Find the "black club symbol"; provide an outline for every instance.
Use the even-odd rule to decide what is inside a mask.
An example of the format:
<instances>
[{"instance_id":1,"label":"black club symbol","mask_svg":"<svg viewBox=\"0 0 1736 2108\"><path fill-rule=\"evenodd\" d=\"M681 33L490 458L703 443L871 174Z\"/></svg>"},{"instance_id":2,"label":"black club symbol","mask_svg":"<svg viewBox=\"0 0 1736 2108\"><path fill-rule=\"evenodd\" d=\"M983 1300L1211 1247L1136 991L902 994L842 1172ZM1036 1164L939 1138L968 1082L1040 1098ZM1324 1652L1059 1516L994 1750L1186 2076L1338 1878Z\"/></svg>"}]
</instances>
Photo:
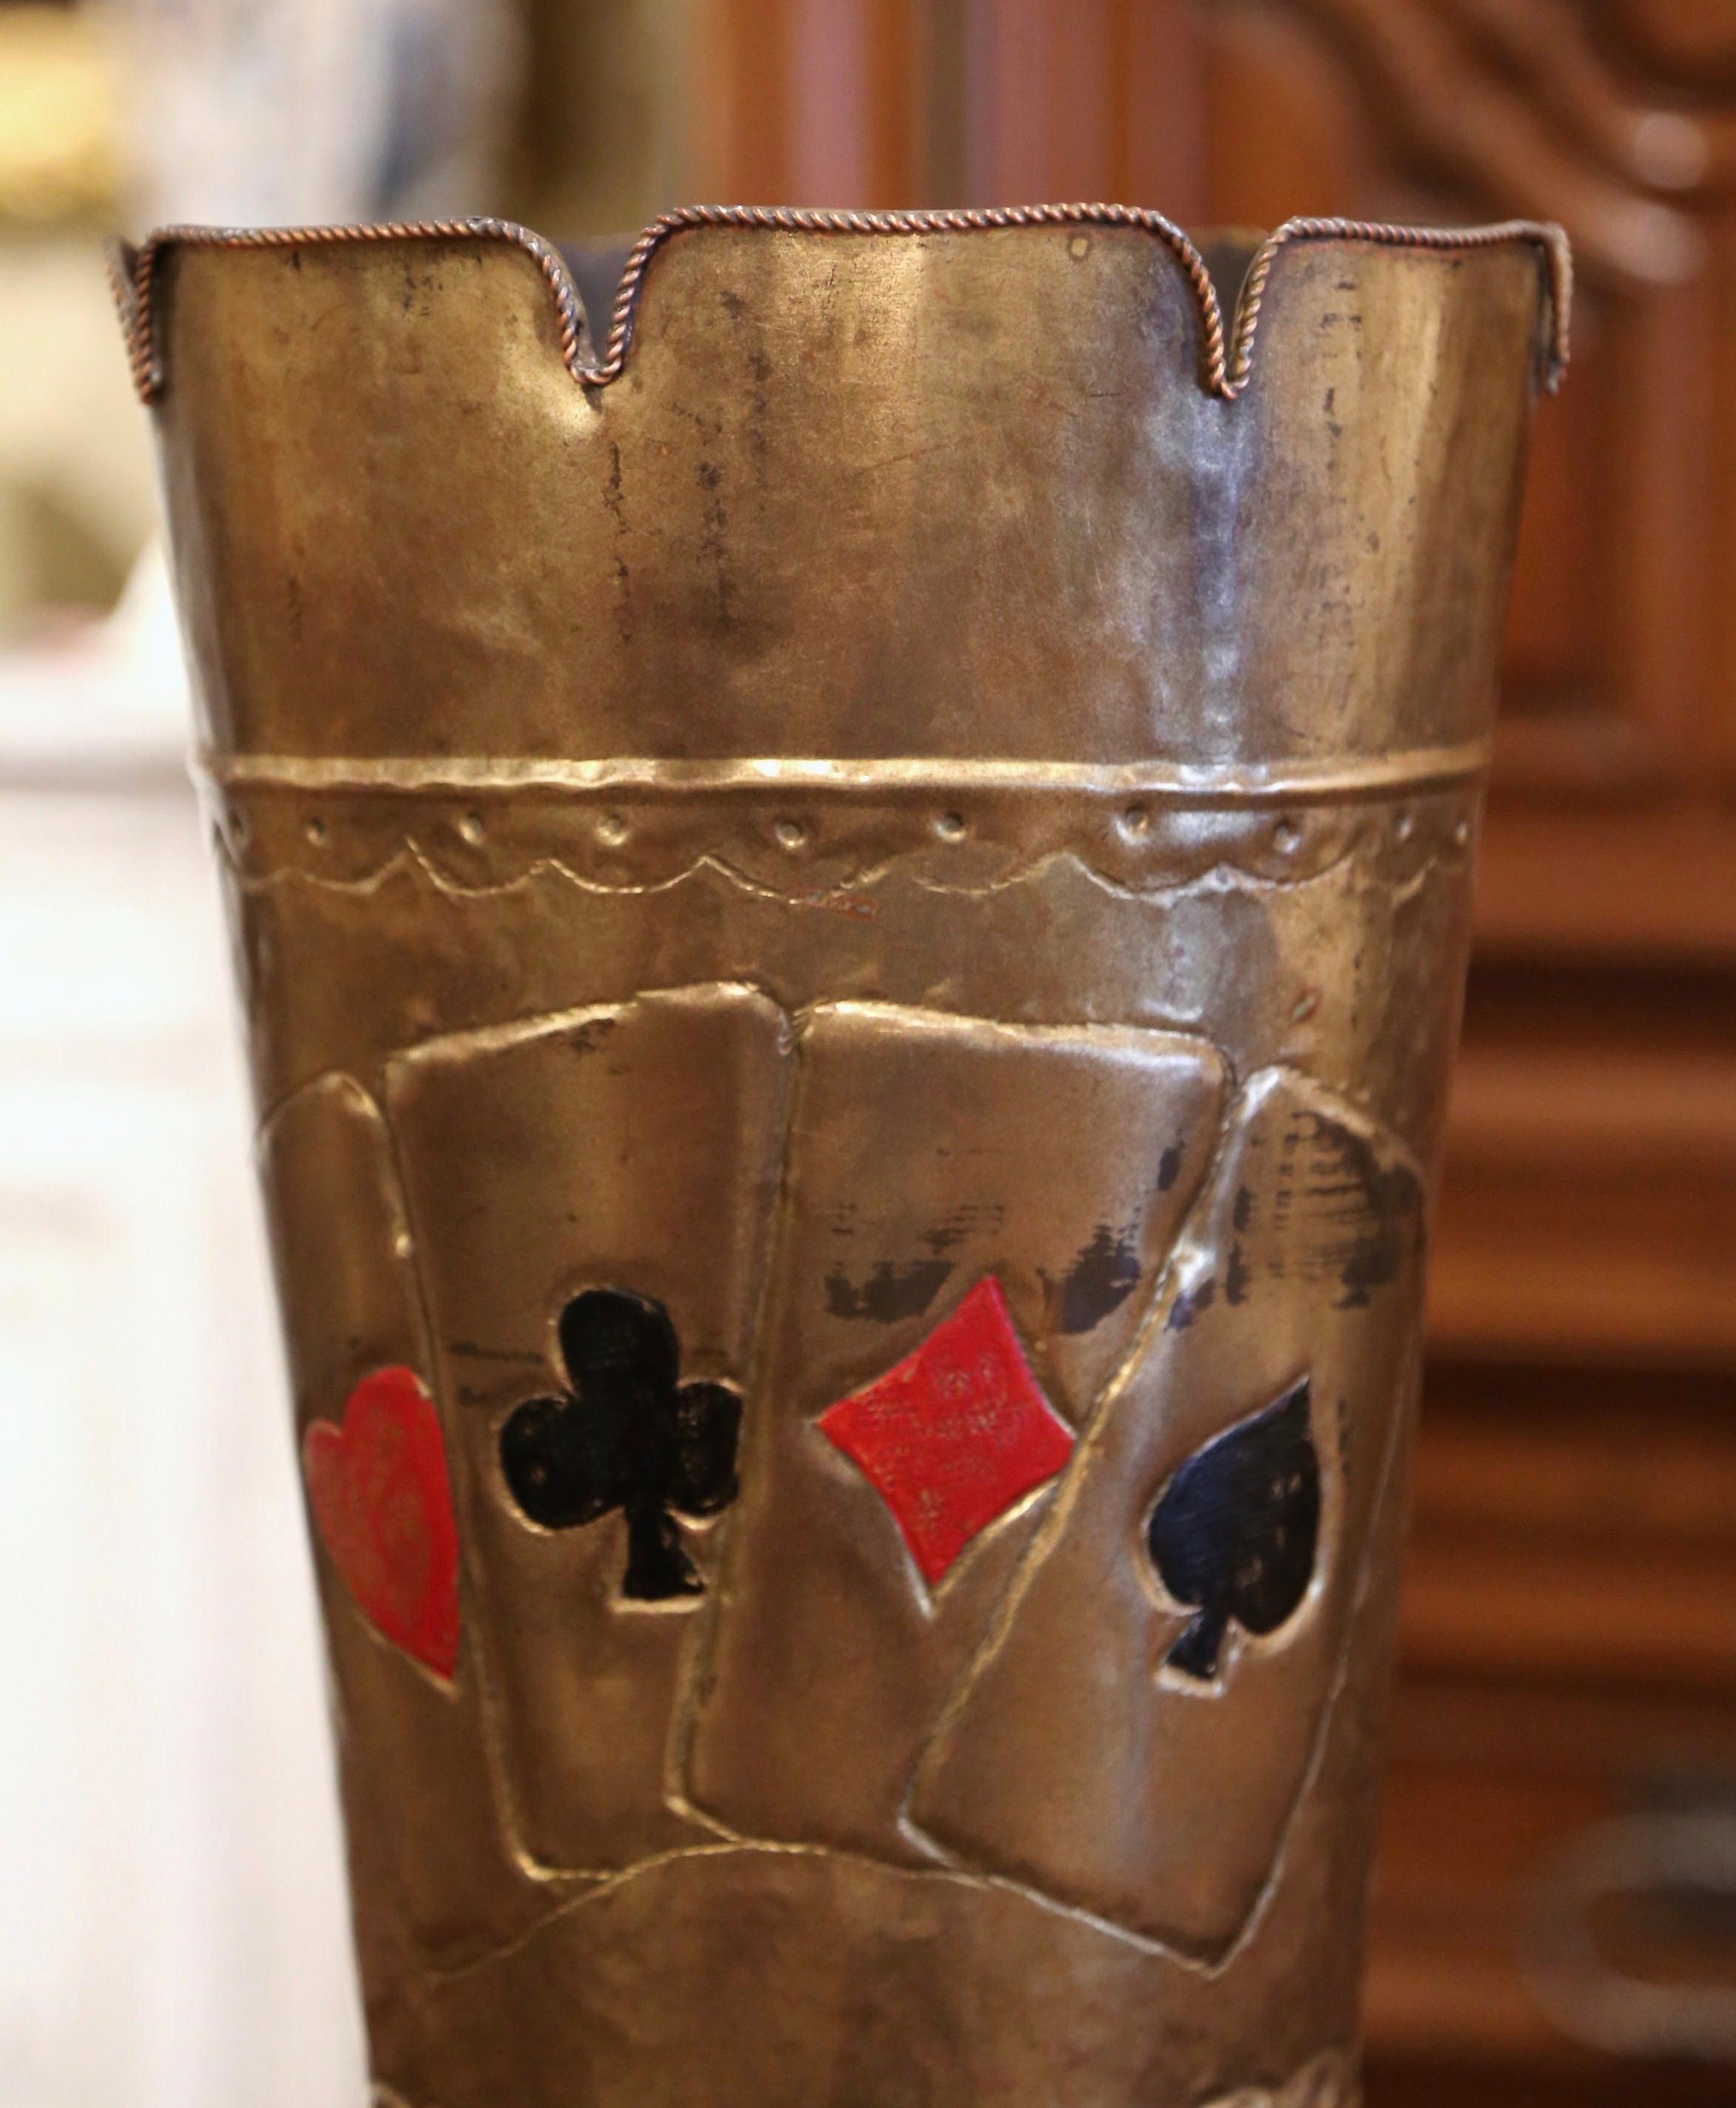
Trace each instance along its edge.
<instances>
[{"instance_id":1,"label":"black club symbol","mask_svg":"<svg viewBox=\"0 0 1736 2108\"><path fill-rule=\"evenodd\" d=\"M699 1381L678 1385L679 1349L674 1328L661 1304L620 1290L583 1291L566 1304L557 1322L559 1345L571 1386L568 1395L534 1399L516 1408L501 1429L499 1451L507 1484L524 1515L543 1528L562 1529L588 1524L619 1508L626 1521L629 1546L622 1593L628 1599L655 1601L701 1593L704 1587L682 1543L676 1513L692 1519L716 1514L736 1496L735 1457L742 1407L738 1394L723 1384Z\"/></svg>"}]
</instances>

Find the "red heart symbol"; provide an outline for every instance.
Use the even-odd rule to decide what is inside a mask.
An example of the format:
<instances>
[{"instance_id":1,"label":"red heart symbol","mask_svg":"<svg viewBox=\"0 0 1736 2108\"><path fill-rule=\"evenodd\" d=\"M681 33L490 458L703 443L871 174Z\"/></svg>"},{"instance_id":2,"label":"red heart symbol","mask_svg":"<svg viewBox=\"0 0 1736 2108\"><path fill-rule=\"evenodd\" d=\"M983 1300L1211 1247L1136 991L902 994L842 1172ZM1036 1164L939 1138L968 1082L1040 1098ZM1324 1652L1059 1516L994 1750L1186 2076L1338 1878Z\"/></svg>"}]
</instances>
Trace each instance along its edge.
<instances>
[{"instance_id":1,"label":"red heart symbol","mask_svg":"<svg viewBox=\"0 0 1736 2108\"><path fill-rule=\"evenodd\" d=\"M440 1424L430 1396L413 1370L394 1366L373 1372L358 1383L346 1402L342 1426L322 1419L309 1425L303 1442L304 1467L313 1516L326 1549L364 1615L381 1634L443 1678L453 1678L458 1651L458 1545Z\"/></svg>"}]
</instances>

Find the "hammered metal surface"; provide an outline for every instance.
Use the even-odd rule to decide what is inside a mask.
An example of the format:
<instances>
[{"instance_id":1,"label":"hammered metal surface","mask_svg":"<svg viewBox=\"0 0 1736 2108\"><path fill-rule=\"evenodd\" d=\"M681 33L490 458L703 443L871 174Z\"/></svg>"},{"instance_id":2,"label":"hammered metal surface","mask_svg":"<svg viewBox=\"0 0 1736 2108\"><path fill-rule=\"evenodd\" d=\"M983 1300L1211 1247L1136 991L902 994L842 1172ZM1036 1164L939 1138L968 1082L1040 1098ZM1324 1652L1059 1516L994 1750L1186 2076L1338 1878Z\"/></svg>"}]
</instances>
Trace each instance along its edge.
<instances>
[{"instance_id":1,"label":"hammered metal surface","mask_svg":"<svg viewBox=\"0 0 1736 2108\"><path fill-rule=\"evenodd\" d=\"M691 214L649 236L609 345L590 344L554 253L498 227L157 244L124 281L134 354L156 408L214 835L237 935L299 1413L332 1421L372 1368L415 1370L440 1409L463 1559L460 1655L449 1684L392 1648L322 1562L375 2077L391 2108L1342 2108L1351 2101L1360 1932L1420 1314L1422 1244L1467 944L1469 867L1533 393L1565 345L1565 264L1522 229L1468 242L1315 226L1265 250L1230 330L1191 247L1147 216L1071 208L870 226L818 215ZM740 1493L670 1516L693 1586L650 1602L624 1590L625 1511L543 1528L513 1495L500 1443L514 1412L562 1389L559 1313L598 1289L665 1310L687 1381L741 1395ZM893 1372L989 1282L1062 1440L925 1573L881 1486L818 1423ZM1269 1498L1309 1498L1301 1537L1237 1513L1186 1567L1226 1606L1191 1669L1170 1658L1199 1606L1165 1586L1152 1520L1183 1469L1279 1400L1302 1399ZM923 1409L958 1417L900 1459L900 1501L961 1498L919 1474L993 1432L996 1374L938 1355Z\"/></svg>"},{"instance_id":2,"label":"hammered metal surface","mask_svg":"<svg viewBox=\"0 0 1736 2108\"><path fill-rule=\"evenodd\" d=\"M914 1781L910 1817L959 1864L987 1867L1176 1950L1219 1960L1242 1932L1271 1878L1290 1815L1305 1781L1363 1590L1373 1516L1387 1489L1399 1420L1412 1403L1421 1272L1423 1183L1416 1169L1355 1115L1300 1079L1274 1070L1254 1078L1234 1110L1211 1191L1184 1232L1144 1353L1104 1409L1057 1506ZM1303 1377L1309 1379L1324 1499L1313 1583L1299 1609L1273 1635L1233 1635L1210 1687L1167 1665L1193 1610L1167 1597L1148 1561L1127 1556L1167 1483L1194 1452ZM1098 1650L1130 1670L1111 1685L1097 1674Z\"/></svg>"},{"instance_id":3,"label":"hammered metal surface","mask_svg":"<svg viewBox=\"0 0 1736 2108\"><path fill-rule=\"evenodd\" d=\"M436 1681L369 1627L322 1552L316 1556L331 1672L331 1695L348 1824L351 1880L363 1958L398 1967L404 1948L445 1964L489 1950L535 1918L498 1817L484 1747L480 1693L468 1660L450 1686ZM382 1117L369 1097L352 1079L331 1074L290 1097L263 1125L258 1151L297 1417L297 1447L316 1420L338 1421L354 1385L383 1367L429 1368L408 1233ZM428 1810L444 1805L450 1817L431 1826Z\"/></svg>"},{"instance_id":4,"label":"hammered metal surface","mask_svg":"<svg viewBox=\"0 0 1736 2108\"><path fill-rule=\"evenodd\" d=\"M656 1299L674 1322L686 1375L746 1377L778 1164L785 1059L782 1013L750 989L714 987L674 992L517 1028L435 1038L389 1065L388 1105L415 1223L425 1226L422 1273L462 1511L475 1556L476 1663L493 1707L518 1844L539 1865L569 1872L613 1871L708 1834L669 1803L664 1761L700 1598L633 1606L620 1595L627 1543L620 1514L560 1534L530 1526L501 1480L500 1430L515 1407L556 1388L559 1363L550 1350L558 1310L575 1290L619 1286ZM702 1575L713 1565L709 1529L692 1549Z\"/></svg>"},{"instance_id":5,"label":"hammered metal surface","mask_svg":"<svg viewBox=\"0 0 1736 2108\"><path fill-rule=\"evenodd\" d=\"M834 1844L901 1860L934 1857L901 1830L902 1803L919 1751L1006 1589L1041 1512L1041 1497L1016 1507L931 1591L913 1571L888 1507L818 1429L825 1408L902 1361L967 1290L992 1274L1050 1403L1075 1426L1086 1421L1145 1317L1160 1270L1215 1141L1223 1093L1220 1057L1205 1043L1125 1029L1012 1027L888 1005L819 1007L802 1032L784 1164L782 1214L764 1314L742 1500L710 1628L684 1774L692 1800L737 1834Z\"/></svg>"}]
</instances>

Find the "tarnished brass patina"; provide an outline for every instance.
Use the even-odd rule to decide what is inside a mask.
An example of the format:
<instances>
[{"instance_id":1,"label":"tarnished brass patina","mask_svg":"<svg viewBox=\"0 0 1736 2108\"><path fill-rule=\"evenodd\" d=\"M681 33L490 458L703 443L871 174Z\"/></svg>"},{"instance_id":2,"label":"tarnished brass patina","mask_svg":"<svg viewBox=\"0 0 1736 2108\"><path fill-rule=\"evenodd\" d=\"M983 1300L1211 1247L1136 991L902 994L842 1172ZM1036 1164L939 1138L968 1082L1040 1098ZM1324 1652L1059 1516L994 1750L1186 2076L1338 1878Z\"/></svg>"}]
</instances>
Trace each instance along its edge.
<instances>
[{"instance_id":1,"label":"tarnished brass patina","mask_svg":"<svg viewBox=\"0 0 1736 2108\"><path fill-rule=\"evenodd\" d=\"M1259 250L1223 244L1212 269L1245 281L1233 331L1200 254L1155 214L1071 208L882 220L751 212L679 214L640 244L606 340L593 343L559 255L500 225L158 239L119 274L137 374L156 408L217 850L232 906L331 1662L361 1960L380 2101L435 2108L1341 2108L1352 2099L1360 1930L1418 1354L1424 1226L1465 957L1470 864L1526 429L1566 346L1566 255L1547 230L1454 236L1305 222Z\"/></svg>"}]
</instances>

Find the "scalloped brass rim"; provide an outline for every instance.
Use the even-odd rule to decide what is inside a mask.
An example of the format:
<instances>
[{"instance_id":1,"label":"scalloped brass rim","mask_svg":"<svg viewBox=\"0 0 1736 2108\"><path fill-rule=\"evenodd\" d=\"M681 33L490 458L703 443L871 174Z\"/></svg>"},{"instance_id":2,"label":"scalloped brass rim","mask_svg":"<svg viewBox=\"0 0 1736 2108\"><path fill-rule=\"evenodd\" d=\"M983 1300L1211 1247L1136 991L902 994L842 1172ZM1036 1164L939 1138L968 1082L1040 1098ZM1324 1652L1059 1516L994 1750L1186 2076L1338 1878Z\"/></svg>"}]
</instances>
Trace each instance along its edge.
<instances>
[{"instance_id":1,"label":"scalloped brass rim","mask_svg":"<svg viewBox=\"0 0 1736 2108\"><path fill-rule=\"evenodd\" d=\"M582 304L566 264L552 242L514 221L490 218L257 229L180 226L156 229L138 250L111 244L110 273L139 397L148 404L160 400L165 382L155 326L156 266L161 254L174 245L253 250L381 242L484 240L516 245L537 262L557 309L561 358L575 381L588 388L606 388L625 371L643 291L656 254L677 233L717 227L824 235L908 236L1075 226L1130 228L1152 236L1171 254L1195 296L1203 335L1203 386L1224 402L1236 400L1249 383L1260 315L1280 253L1299 242L1340 241L1431 252L1481 250L1519 242L1536 246L1548 270L1550 327L1541 385L1554 393L1569 358L1573 266L1567 237L1558 224L1513 220L1469 228L1416 227L1346 218L1292 218L1266 237L1251 264L1229 331L1205 259L1184 232L1154 209L1102 203L1072 203L922 212L870 213L776 207L695 205L667 213L645 228L629 255L615 300L605 355L596 363Z\"/></svg>"}]
</instances>

